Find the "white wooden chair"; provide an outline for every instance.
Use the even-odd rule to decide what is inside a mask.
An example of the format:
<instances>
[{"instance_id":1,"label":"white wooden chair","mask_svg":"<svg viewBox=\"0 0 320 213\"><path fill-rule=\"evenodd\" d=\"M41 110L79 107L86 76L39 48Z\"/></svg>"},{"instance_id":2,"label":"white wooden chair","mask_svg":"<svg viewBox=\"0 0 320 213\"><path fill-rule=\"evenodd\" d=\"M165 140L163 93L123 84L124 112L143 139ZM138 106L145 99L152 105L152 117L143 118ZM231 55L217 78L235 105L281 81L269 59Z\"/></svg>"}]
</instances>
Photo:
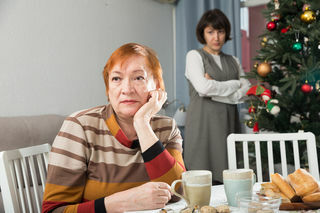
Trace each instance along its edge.
<instances>
[{"instance_id":1,"label":"white wooden chair","mask_svg":"<svg viewBox=\"0 0 320 213\"><path fill-rule=\"evenodd\" d=\"M299 133L281 133L259 134L230 134L227 139L228 155L228 163L229 169L237 169L236 143L242 143L242 147L243 159L244 168L252 168L252 165L249 165L249 157L255 157L256 171L258 182L264 182L263 171L266 171L267 168L262 168L261 151L261 145L266 146L267 150L267 158L269 174L269 181L270 179L270 174L274 173L275 169L274 164L274 150L273 145L278 143L280 147L280 153L282 176L287 177L288 173L287 162L286 147L292 146L293 153L294 169L300 168L300 159L301 153L299 153L299 143L305 143L307 151L307 155L309 171L312 176L319 182L319 173L316 144L314 133L308 132ZM249 153L248 148L248 144L253 143L254 145L255 154Z\"/></svg>"},{"instance_id":2,"label":"white wooden chair","mask_svg":"<svg viewBox=\"0 0 320 213\"><path fill-rule=\"evenodd\" d=\"M0 184L5 212L13 213L26 212L30 213L35 212L41 212L42 198L45 185L48 162L48 154L51 149L50 144L39 145L30 147L7 151L0 152Z\"/></svg>"}]
</instances>

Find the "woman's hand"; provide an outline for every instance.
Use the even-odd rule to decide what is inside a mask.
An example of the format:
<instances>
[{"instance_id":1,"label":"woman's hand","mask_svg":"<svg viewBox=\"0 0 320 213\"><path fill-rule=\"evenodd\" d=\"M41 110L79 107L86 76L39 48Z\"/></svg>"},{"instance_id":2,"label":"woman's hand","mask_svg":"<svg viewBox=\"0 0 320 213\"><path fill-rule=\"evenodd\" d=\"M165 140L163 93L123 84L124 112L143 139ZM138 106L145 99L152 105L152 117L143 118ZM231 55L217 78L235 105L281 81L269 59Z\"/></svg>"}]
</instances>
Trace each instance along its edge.
<instances>
[{"instance_id":1,"label":"woman's hand","mask_svg":"<svg viewBox=\"0 0 320 213\"><path fill-rule=\"evenodd\" d=\"M150 125L150 121L151 117L157 113L161 108L167 98L167 94L165 91L159 90L155 90L150 92L150 97L147 103L146 103L138 110L134 116L134 119L133 124L137 134L139 140L141 151L144 152L154 144L158 141L158 139L151 127Z\"/></svg>"},{"instance_id":2,"label":"woman's hand","mask_svg":"<svg viewBox=\"0 0 320 213\"><path fill-rule=\"evenodd\" d=\"M134 125L138 122L150 123L149 122L152 116L159 112L167 98L167 94L165 91L159 90L152 90L154 91L150 91L149 95L150 97L148 101L135 113L134 118Z\"/></svg>"},{"instance_id":3,"label":"woman's hand","mask_svg":"<svg viewBox=\"0 0 320 213\"><path fill-rule=\"evenodd\" d=\"M205 78L209 80L213 80L213 77L212 79L208 73L205 73Z\"/></svg>"},{"instance_id":4,"label":"woman's hand","mask_svg":"<svg viewBox=\"0 0 320 213\"><path fill-rule=\"evenodd\" d=\"M114 194L105 198L105 204L107 212L118 212L131 211L152 209L163 208L167 202L171 199L171 192L170 187L167 183L161 182L149 182L140 186L132 188L128 190Z\"/></svg>"}]
</instances>

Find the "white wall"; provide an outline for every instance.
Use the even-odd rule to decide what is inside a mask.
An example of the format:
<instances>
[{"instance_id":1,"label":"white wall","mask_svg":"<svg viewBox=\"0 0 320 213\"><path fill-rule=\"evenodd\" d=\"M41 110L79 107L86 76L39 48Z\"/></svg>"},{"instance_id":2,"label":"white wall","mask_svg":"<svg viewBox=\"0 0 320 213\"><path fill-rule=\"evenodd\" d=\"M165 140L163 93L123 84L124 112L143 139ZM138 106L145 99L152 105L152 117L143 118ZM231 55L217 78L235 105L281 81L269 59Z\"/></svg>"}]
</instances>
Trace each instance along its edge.
<instances>
[{"instance_id":1,"label":"white wall","mask_svg":"<svg viewBox=\"0 0 320 213\"><path fill-rule=\"evenodd\" d=\"M106 103L105 88L101 72L108 58L115 49L127 42L136 42L148 45L157 52L164 71L164 78L169 99L173 99L174 84L173 73L173 36L172 15L173 5L160 3L153 0L30 0L26 1L20 0L0 0L0 116L32 115L53 113L66 115L78 110L104 104Z\"/></svg>"}]
</instances>

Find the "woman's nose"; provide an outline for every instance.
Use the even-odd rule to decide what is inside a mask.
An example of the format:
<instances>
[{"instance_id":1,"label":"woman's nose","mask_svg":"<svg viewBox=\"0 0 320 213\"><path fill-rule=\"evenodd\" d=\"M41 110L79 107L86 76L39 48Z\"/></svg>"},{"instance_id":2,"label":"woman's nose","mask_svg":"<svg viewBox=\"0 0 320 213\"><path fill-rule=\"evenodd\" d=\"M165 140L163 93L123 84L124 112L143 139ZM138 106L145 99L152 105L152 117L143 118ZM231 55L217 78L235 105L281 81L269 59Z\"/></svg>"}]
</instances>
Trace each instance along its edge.
<instances>
[{"instance_id":1,"label":"woman's nose","mask_svg":"<svg viewBox=\"0 0 320 213\"><path fill-rule=\"evenodd\" d=\"M219 34L218 36L218 32L214 32L213 35L214 40L218 40Z\"/></svg>"},{"instance_id":2,"label":"woman's nose","mask_svg":"<svg viewBox=\"0 0 320 213\"><path fill-rule=\"evenodd\" d=\"M124 79L122 82L121 88L122 86L122 92L125 93L129 93L133 91L133 81L132 83L130 79Z\"/></svg>"}]
</instances>

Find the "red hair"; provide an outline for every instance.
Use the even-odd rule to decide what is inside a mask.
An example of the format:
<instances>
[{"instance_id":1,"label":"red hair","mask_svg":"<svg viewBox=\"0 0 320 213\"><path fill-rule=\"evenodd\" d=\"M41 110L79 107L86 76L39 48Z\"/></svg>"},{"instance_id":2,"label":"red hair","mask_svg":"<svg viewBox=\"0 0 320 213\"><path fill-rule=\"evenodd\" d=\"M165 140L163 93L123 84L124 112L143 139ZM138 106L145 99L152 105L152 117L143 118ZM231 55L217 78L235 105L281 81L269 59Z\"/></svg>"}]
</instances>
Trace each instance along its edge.
<instances>
[{"instance_id":1,"label":"red hair","mask_svg":"<svg viewBox=\"0 0 320 213\"><path fill-rule=\"evenodd\" d=\"M140 44L134 43L128 43L123 45L113 52L106 64L103 71L103 75L107 93L108 95L109 87L109 75L112 69L116 64L120 63L120 64L124 63L127 59L134 55L141 56L145 57L145 60L147 68L151 71L154 78L158 83L157 87L158 87L163 90L165 90L164 84L162 76L162 69L156 53L155 51L148 47Z\"/></svg>"}]
</instances>

